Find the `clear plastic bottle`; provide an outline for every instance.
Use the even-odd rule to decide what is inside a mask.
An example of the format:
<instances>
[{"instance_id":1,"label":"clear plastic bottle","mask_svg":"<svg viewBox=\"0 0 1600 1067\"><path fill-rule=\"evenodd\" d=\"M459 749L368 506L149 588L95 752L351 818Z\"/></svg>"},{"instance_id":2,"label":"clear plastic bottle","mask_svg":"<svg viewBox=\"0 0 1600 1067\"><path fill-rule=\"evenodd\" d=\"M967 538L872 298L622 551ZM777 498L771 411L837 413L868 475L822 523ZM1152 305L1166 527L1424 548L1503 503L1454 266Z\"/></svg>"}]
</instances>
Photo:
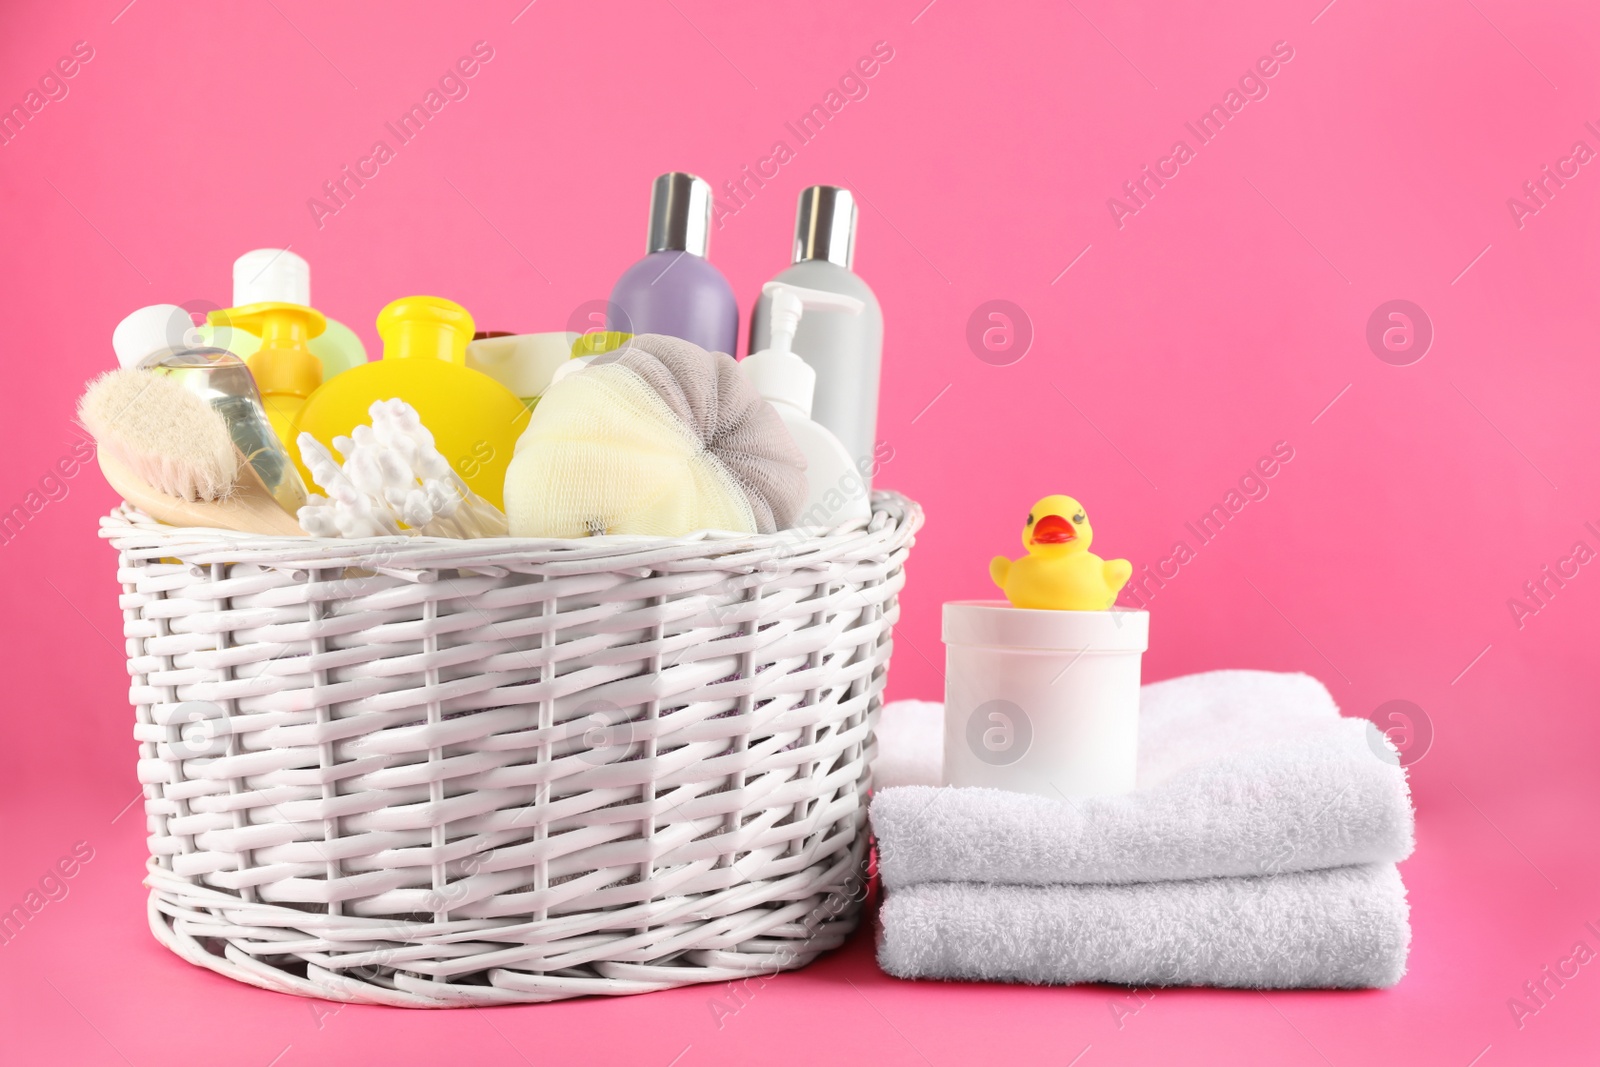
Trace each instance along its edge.
<instances>
[{"instance_id":1,"label":"clear plastic bottle","mask_svg":"<svg viewBox=\"0 0 1600 1067\"><path fill-rule=\"evenodd\" d=\"M212 324L225 323L237 330L261 338L260 347L244 359L254 379L273 427L287 451L294 448L294 425L307 399L323 382L322 366L308 343L324 331L327 319L319 312L306 306L283 302L263 302L211 312L209 317Z\"/></svg>"},{"instance_id":2,"label":"clear plastic bottle","mask_svg":"<svg viewBox=\"0 0 1600 1067\"><path fill-rule=\"evenodd\" d=\"M305 486L272 426L254 378L244 361L228 350L198 344L198 334L187 311L175 305L153 305L137 310L120 322L113 335L113 346L121 366L167 375L204 400L222 416L234 444L281 507L293 514L308 501Z\"/></svg>"}]
</instances>

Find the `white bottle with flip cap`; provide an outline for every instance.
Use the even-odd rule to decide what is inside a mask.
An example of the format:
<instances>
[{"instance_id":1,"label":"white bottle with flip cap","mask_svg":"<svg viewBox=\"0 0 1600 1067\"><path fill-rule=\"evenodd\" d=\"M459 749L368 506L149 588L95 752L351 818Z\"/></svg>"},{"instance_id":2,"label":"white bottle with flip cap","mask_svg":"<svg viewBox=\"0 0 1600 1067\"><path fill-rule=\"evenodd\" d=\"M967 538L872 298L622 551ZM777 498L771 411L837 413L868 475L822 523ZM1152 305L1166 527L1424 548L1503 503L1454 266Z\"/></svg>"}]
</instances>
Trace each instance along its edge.
<instances>
[{"instance_id":1,"label":"white bottle with flip cap","mask_svg":"<svg viewBox=\"0 0 1600 1067\"><path fill-rule=\"evenodd\" d=\"M776 409L807 459L808 499L796 526L834 526L871 517L867 483L848 450L834 434L810 418L817 376L815 369L790 349L802 315L806 309L824 309L859 314L865 306L863 301L852 296L801 287L775 281L762 287L770 309L770 346L745 358L741 364L758 393Z\"/></svg>"}]
</instances>

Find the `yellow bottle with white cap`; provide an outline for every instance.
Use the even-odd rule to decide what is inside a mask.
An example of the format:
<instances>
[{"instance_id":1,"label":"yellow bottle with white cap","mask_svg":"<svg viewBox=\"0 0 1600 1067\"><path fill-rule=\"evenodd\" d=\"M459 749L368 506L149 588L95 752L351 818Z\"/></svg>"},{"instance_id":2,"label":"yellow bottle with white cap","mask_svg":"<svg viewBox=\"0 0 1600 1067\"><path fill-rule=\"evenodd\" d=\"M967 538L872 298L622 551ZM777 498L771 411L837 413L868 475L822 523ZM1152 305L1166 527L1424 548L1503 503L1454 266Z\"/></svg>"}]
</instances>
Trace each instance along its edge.
<instances>
[{"instance_id":1,"label":"yellow bottle with white cap","mask_svg":"<svg viewBox=\"0 0 1600 1067\"><path fill-rule=\"evenodd\" d=\"M310 307L285 302L264 302L210 312L207 321L214 325L227 325L260 338L260 346L245 361L255 379L274 432L292 453L296 421L308 398L323 382L323 365L308 345L327 328L325 316Z\"/></svg>"},{"instance_id":2,"label":"yellow bottle with white cap","mask_svg":"<svg viewBox=\"0 0 1600 1067\"><path fill-rule=\"evenodd\" d=\"M527 425L528 409L512 392L489 376L466 366L466 347L475 332L472 316L456 302L429 296L411 296L391 302L378 314L377 328L384 345L383 358L353 368L328 380L309 397L300 413L295 432L307 432L331 450L335 437L350 435L355 426L370 423L369 409L375 401L399 398L415 408L438 449L476 494L503 508L504 480L517 438Z\"/></svg>"}]
</instances>

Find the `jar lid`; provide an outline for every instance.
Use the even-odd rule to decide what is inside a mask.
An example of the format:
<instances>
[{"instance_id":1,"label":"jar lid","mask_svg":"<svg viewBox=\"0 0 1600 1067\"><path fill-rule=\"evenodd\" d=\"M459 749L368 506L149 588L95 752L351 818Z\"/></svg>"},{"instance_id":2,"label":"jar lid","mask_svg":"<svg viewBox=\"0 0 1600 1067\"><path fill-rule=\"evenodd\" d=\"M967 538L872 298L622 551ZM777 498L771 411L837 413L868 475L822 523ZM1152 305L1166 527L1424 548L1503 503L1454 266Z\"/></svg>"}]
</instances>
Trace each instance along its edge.
<instances>
[{"instance_id":1,"label":"jar lid","mask_svg":"<svg viewBox=\"0 0 1600 1067\"><path fill-rule=\"evenodd\" d=\"M506 334L474 339L466 346L466 366L493 377L517 396L525 400L542 396L551 383L556 372L572 358L572 347L579 335L570 331L518 335Z\"/></svg>"},{"instance_id":2,"label":"jar lid","mask_svg":"<svg viewBox=\"0 0 1600 1067\"><path fill-rule=\"evenodd\" d=\"M953 645L1084 652L1144 652L1148 646L1149 614L1146 610L1118 608L1102 611L1046 610L1015 608L1003 600L946 602L943 607L942 639L946 644Z\"/></svg>"}]
</instances>

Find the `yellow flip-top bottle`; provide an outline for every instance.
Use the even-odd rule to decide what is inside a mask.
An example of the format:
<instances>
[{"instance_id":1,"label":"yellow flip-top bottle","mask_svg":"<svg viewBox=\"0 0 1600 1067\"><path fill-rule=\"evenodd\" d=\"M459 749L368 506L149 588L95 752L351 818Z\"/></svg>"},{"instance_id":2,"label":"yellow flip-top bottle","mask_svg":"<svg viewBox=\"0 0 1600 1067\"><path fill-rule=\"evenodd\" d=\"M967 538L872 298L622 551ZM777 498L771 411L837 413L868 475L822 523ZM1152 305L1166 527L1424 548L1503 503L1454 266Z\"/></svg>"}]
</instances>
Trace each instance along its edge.
<instances>
[{"instance_id":1,"label":"yellow flip-top bottle","mask_svg":"<svg viewBox=\"0 0 1600 1067\"><path fill-rule=\"evenodd\" d=\"M208 323L241 329L260 338L260 347L245 360L257 384L272 427L291 455L295 455L294 440L296 419L310 395L323 383L323 364L309 347L309 340L323 333L327 321L321 313L309 307L285 302L263 302L208 313Z\"/></svg>"},{"instance_id":2,"label":"yellow flip-top bottle","mask_svg":"<svg viewBox=\"0 0 1600 1067\"><path fill-rule=\"evenodd\" d=\"M529 412L521 400L493 378L465 366L465 350L475 331L472 316L457 303L432 296L411 296L391 302L378 315L377 328L384 345L382 359L357 366L328 380L309 397L300 413L296 431L308 432L331 450L334 437L349 435L355 426L370 423L369 409L374 402L398 397L415 408L439 450L475 493L499 507L503 507L504 480L516 440L526 425ZM312 482L308 471L301 468L309 486Z\"/></svg>"}]
</instances>

